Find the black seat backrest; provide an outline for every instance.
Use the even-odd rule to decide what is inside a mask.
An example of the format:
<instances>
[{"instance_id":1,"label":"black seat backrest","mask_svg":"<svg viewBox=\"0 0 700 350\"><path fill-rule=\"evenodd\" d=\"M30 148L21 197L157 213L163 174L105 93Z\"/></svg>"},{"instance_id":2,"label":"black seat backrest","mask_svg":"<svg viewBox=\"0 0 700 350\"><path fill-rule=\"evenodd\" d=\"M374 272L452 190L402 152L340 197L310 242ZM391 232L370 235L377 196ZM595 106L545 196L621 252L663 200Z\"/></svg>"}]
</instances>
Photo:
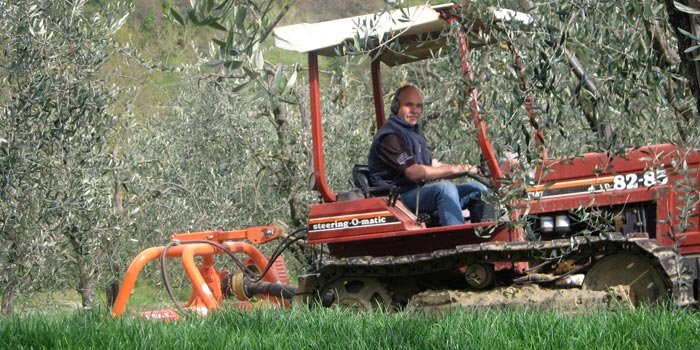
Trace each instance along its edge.
<instances>
[{"instance_id":1,"label":"black seat backrest","mask_svg":"<svg viewBox=\"0 0 700 350\"><path fill-rule=\"evenodd\" d=\"M363 193L367 193L369 190L369 169L367 165L357 165L357 164L353 166L352 171L353 182L354 186L360 189Z\"/></svg>"},{"instance_id":2,"label":"black seat backrest","mask_svg":"<svg viewBox=\"0 0 700 350\"><path fill-rule=\"evenodd\" d=\"M360 189L366 199L371 196L384 196L388 195L392 187L376 187L370 186L369 181L369 167L366 165L357 165L357 164L353 166L352 171L353 182L354 186Z\"/></svg>"}]
</instances>

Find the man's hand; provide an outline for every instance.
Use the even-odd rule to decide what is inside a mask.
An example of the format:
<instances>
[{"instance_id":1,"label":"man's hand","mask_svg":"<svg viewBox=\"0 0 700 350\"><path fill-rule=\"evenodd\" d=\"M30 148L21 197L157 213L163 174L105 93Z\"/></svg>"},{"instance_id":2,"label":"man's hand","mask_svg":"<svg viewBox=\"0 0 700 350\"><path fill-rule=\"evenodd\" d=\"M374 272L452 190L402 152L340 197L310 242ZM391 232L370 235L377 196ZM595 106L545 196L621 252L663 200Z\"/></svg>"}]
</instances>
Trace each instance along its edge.
<instances>
[{"instance_id":1,"label":"man's hand","mask_svg":"<svg viewBox=\"0 0 700 350\"><path fill-rule=\"evenodd\" d=\"M453 165L457 174L462 175L469 173L470 173L474 174L479 172L479 170L477 166L472 165L468 164L463 164L465 165Z\"/></svg>"},{"instance_id":2,"label":"man's hand","mask_svg":"<svg viewBox=\"0 0 700 350\"><path fill-rule=\"evenodd\" d=\"M422 165L418 164L414 164L405 169L405 175L413 181L419 182L420 180L430 181L442 179L450 179L459 177L471 173L478 173L478 167L469 164L459 165L452 165L433 160L431 166Z\"/></svg>"},{"instance_id":3,"label":"man's hand","mask_svg":"<svg viewBox=\"0 0 700 350\"><path fill-rule=\"evenodd\" d=\"M468 164L465 164L461 165L451 165L451 170L452 174L445 178L450 179L462 176L471 173L471 174L475 174L479 172L479 171L478 167Z\"/></svg>"}]
</instances>

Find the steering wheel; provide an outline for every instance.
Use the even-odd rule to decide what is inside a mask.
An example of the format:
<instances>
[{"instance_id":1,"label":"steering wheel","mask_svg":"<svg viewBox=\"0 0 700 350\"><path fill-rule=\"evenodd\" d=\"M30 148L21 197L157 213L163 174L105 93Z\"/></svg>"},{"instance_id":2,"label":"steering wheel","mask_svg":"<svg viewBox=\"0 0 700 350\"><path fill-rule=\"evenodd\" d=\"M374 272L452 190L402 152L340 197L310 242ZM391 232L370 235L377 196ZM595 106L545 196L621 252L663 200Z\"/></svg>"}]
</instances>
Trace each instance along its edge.
<instances>
[{"instance_id":1,"label":"steering wheel","mask_svg":"<svg viewBox=\"0 0 700 350\"><path fill-rule=\"evenodd\" d=\"M482 152L480 155L479 165L477 167L482 175L473 174L469 173L465 174L472 179L482 184L491 190L493 190L495 187L490 177L491 173L486 163L484 154Z\"/></svg>"},{"instance_id":2,"label":"steering wheel","mask_svg":"<svg viewBox=\"0 0 700 350\"><path fill-rule=\"evenodd\" d=\"M469 173L468 173L464 175L482 184L492 191L495 187L493 183L490 178L485 176Z\"/></svg>"}]
</instances>

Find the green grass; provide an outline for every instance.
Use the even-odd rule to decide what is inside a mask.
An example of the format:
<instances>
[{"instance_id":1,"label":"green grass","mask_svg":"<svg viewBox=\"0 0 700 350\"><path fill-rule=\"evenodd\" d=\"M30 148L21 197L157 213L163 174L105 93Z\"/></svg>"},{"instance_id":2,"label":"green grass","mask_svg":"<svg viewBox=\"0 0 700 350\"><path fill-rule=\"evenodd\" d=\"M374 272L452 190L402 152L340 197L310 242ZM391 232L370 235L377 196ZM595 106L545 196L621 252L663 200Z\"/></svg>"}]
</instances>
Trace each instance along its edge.
<instances>
[{"instance_id":1,"label":"green grass","mask_svg":"<svg viewBox=\"0 0 700 350\"><path fill-rule=\"evenodd\" d=\"M14 301L14 306L15 312L22 313L35 313L39 312L46 313L53 313L74 310L81 306L81 299L79 294L74 290L66 290L64 291L42 292L26 293L17 296Z\"/></svg>"},{"instance_id":2,"label":"green grass","mask_svg":"<svg viewBox=\"0 0 700 350\"><path fill-rule=\"evenodd\" d=\"M69 289L61 291L39 292L27 293L17 296L14 301L14 308L16 313L24 315L38 313L50 315L69 312L73 312L81 307L82 301L80 296L76 290ZM139 280L133 290L128 301L126 312L136 314L142 311L164 309L176 309L166 290L161 283L156 284L146 279ZM182 286L178 279L174 279L171 283L173 292L178 301L182 304L186 303L192 290L190 286ZM104 290L98 290L96 294L98 299L96 307L103 308L107 306Z\"/></svg>"},{"instance_id":3,"label":"green grass","mask_svg":"<svg viewBox=\"0 0 700 350\"><path fill-rule=\"evenodd\" d=\"M132 317L110 318L103 312L78 312L47 317L36 314L0 320L0 348L5 349L154 349L158 348L179 349L221 349L228 348L251 349L513 349L689 349L700 347L700 318L694 310L651 309L643 308L638 310L566 315L549 312L493 311L474 312L458 311L439 316L406 312L388 315L381 313L354 313L348 310L328 309L257 310L252 312L227 311L215 313L206 318L193 318L171 323L142 321Z\"/></svg>"}]
</instances>

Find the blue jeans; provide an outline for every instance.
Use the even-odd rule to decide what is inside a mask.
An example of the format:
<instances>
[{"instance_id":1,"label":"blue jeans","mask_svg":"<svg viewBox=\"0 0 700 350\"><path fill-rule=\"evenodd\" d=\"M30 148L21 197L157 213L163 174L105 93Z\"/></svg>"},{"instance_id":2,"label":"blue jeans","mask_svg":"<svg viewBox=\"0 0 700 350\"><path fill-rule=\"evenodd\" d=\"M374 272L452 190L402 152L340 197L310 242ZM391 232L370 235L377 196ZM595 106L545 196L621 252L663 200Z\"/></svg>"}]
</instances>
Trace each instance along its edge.
<instances>
[{"instance_id":1,"label":"blue jeans","mask_svg":"<svg viewBox=\"0 0 700 350\"><path fill-rule=\"evenodd\" d=\"M471 223L478 222L482 219L484 208L484 203L481 198L483 193L487 191L487 187L478 182L473 182L456 185L450 181L440 181L427 184L421 188L419 203L419 212L424 212L431 213L437 210L441 226L446 226L464 224L465 222L462 210L469 209ZM404 192L400 196L401 201L412 211L416 211L416 197L418 193L418 188Z\"/></svg>"}]
</instances>

